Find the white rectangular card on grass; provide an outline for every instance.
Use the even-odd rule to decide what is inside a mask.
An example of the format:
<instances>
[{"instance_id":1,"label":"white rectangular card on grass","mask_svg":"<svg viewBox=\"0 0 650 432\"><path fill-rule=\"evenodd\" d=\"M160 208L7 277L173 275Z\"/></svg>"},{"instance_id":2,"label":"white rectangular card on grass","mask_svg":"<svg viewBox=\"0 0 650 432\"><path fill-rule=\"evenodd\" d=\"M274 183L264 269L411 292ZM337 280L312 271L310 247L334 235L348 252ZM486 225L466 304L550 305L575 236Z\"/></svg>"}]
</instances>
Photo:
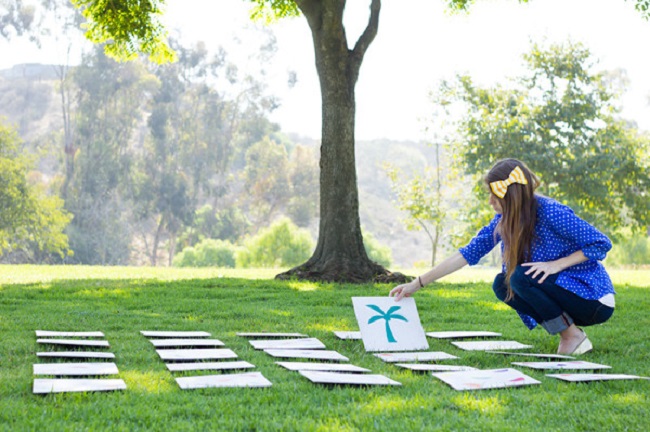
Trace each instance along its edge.
<instances>
[{"instance_id":1,"label":"white rectangular card on grass","mask_svg":"<svg viewBox=\"0 0 650 432\"><path fill-rule=\"evenodd\" d=\"M273 384L268 380L259 372L251 372L251 373L216 375L205 375L189 377L185 377L175 378L181 389L219 388L246 387L269 387Z\"/></svg>"},{"instance_id":2,"label":"white rectangular card on grass","mask_svg":"<svg viewBox=\"0 0 650 432\"><path fill-rule=\"evenodd\" d=\"M632 380L641 379L650 380L650 378L637 376L633 375L619 374L597 374L578 373L574 374L547 374L546 376L566 381L573 382L588 382L595 381L618 380Z\"/></svg>"},{"instance_id":3,"label":"white rectangular card on grass","mask_svg":"<svg viewBox=\"0 0 650 432\"><path fill-rule=\"evenodd\" d=\"M33 385L33 394L39 394L73 392L107 391L126 390L126 383L121 379L35 379Z\"/></svg>"},{"instance_id":4,"label":"white rectangular card on grass","mask_svg":"<svg viewBox=\"0 0 650 432\"><path fill-rule=\"evenodd\" d=\"M35 332L37 337L46 337L44 338L53 337L83 337L87 338L100 337L104 337L103 333L98 331L86 332L68 332L54 331L36 330Z\"/></svg>"},{"instance_id":5,"label":"white rectangular card on grass","mask_svg":"<svg viewBox=\"0 0 650 432\"><path fill-rule=\"evenodd\" d=\"M576 358L566 355L552 354L547 354L529 353L506 351L494 351L488 350L487 353L493 354L497 354L515 356L520 356L540 358L553 359L563 359L572 360Z\"/></svg>"},{"instance_id":6,"label":"white rectangular card on grass","mask_svg":"<svg viewBox=\"0 0 650 432\"><path fill-rule=\"evenodd\" d=\"M264 332L240 332L235 334L238 336L248 338L303 338L308 337L308 335L300 333L265 332Z\"/></svg>"},{"instance_id":7,"label":"white rectangular card on grass","mask_svg":"<svg viewBox=\"0 0 650 432\"><path fill-rule=\"evenodd\" d=\"M386 362L392 363L397 362L402 362L419 361L417 362L446 360L456 359L459 357L443 352L405 352L403 353L378 353L373 355Z\"/></svg>"},{"instance_id":8,"label":"white rectangular card on grass","mask_svg":"<svg viewBox=\"0 0 650 432\"><path fill-rule=\"evenodd\" d=\"M326 347L321 341L315 338L305 338L301 339L292 339L258 340L253 340L249 341L254 348L259 350L270 349L325 349Z\"/></svg>"},{"instance_id":9,"label":"white rectangular card on grass","mask_svg":"<svg viewBox=\"0 0 650 432\"><path fill-rule=\"evenodd\" d=\"M408 369L415 371L430 372L451 372L462 371L477 370L477 368L467 366L445 365L434 364L418 363L396 363L395 365L403 368Z\"/></svg>"},{"instance_id":10,"label":"white rectangular card on grass","mask_svg":"<svg viewBox=\"0 0 650 432\"><path fill-rule=\"evenodd\" d=\"M108 341L83 340L63 339L37 339L37 343L44 344L62 345L71 346L101 347L110 347Z\"/></svg>"},{"instance_id":11,"label":"white rectangular card on grass","mask_svg":"<svg viewBox=\"0 0 650 432\"><path fill-rule=\"evenodd\" d=\"M182 339L170 338L168 339L150 339L150 341L154 346L158 348L165 347L203 347L210 346L214 347L219 346L224 346L224 343L222 341L215 339Z\"/></svg>"},{"instance_id":12,"label":"white rectangular card on grass","mask_svg":"<svg viewBox=\"0 0 650 432\"><path fill-rule=\"evenodd\" d=\"M401 386L401 383L390 379L382 375L372 374L357 374L330 372L300 370L299 373L314 383L323 384L335 384L358 385L388 385Z\"/></svg>"},{"instance_id":13,"label":"white rectangular card on grass","mask_svg":"<svg viewBox=\"0 0 650 432\"><path fill-rule=\"evenodd\" d=\"M540 384L540 382L514 369L509 368L505 369L483 370L452 372L447 372L433 373L432 375L459 391L470 390L491 389L522 386L534 384Z\"/></svg>"},{"instance_id":14,"label":"white rectangular card on grass","mask_svg":"<svg viewBox=\"0 0 650 432\"><path fill-rule=\"evenodd\" d=\"M604 365L585 361L566 361L564 362L511 362L515 365L534 369L549 370L590 370L611 369L611 366Z\"/></svg>"},{"instance_id":15,"label":"white rectangular card on grass","mask_svg":"<svg viewBox=\"0 0 650 432\"><path fill-rule=\"evenodd\" d=\"M159 350L156 350L160 357L164 361L202 360L211 360L235 358L239 357L231 349L181 349L175 350L171 349Z\"/></svg>"},{"instance_id":16,"label":"white rectangular card on grass","mask_svg":"<svg viewBox=\"0 0 650 432\"><path fill-rule=\"evenodd\" d=\"M394 297L352 297L353 306L361 334L365 349L368 352L425 350L429 348L428 342L420 321L414 298L404 298L397 303Z\"/></svg>"},{"instance_id":17,"label":"white rectangular card on grass","mask_svg":"<svg viewBox=\"0 0 650 432\"><path fill-rule=\"evenodd\" d=\"M146 337L171 338L190 338L209 337L212 335L210 333L202 331L140 331L141 334Z\"/></svg>"},{"instance_id":18,"label":"white rectangular card on grass","mask_svg":"<svg viewBox=\"0 0 650 432\"><path fill-rule=\"evenodd\" d=\"M349 361L348 358L335 351L317 350L278 349L267 349L263 351L274 357L281 358L297 358L321 360L344 361Z\"/></svg>"},{"instance_id":19,"label":"white rectangular card on grass","mask_svg":"<svg viewBox=\"0 0 650 432\"><path fill-rule=\"evenodd\" d=\"M33 369L34 375L74 376L107 375L113 375L119 373L117 366L113 363L53 363L49 364L34 364Z\"/></svg>"},{"instance_id":20,"label":"white rectangular card on grass","mask_svg":"<svg viewBox=\"0 0 650 432\"><path fill-rule=\"evenodd\" d=\"M37 352L37 357L50 358L81 358L88 359L92 358L103 359L114 359L115 357L114 353L94 352L75 351L69 352L64 352L62 351L58 352L54 351L52 352Z\"/></svg>"},{"instance_id":21,"label":"white rectangular card on grass","mask_svg":"<svg viewBox=\"0 0 650 432\"><path fill-rule=\"evenodd\" d=\"M452 342L452 344L461 349L469 351L476 351L499 350L511 350L531 348L533 347L530 345L525 345L520 343L516 341L469 341L465 342Z\"/></svg>"},{"instance_id":22,"label":"white rectangular card on grass","mask_svg":"<svg viewBox=\"0 0 650 432\"><path fill-rule=\"evenodd\" d=\"M371 370L357 366L349 364L325 363L299 362L277 362L275 363L289 370L296 371L302 370L323 371L332 371L343 372L360 373L371 372Z\"/></svg>"},{"instance_id":23,"label":"white rectangular card on grass","mask_svg":"<svg viewBox=\"0 0 650 432\"><path fill-rule=\"evenodd\" d=\"M427 332L426 334L428 337L440 339L461 339L466 338L489 337L498 337L502 336L501 333L492 332L488 331L440 331L438 332Z\"/></svg>"},{"instance_id":24,"label":"white rectangular card on grass","mask_svg":"<svg viewBox=\"0 0 650 432\"><path fill-rule=\"evenodd\" d=\"M186 363L166 363L168 370L173 372L188 371L211 370L224 370L247 369L254 368L254 365L245 361L227 361L225 362L208 362Z\"/></svg>"},{"instance_id":25,"label":"white rectangular card on grass","mask_svg":"<svg viewBox=\"0 0 650 432\"><path fill-rule=\"evenodd\" d=\"M362 339L360 331L335 331L333 332L339 339L346 340L360 340Z\"/></svg>"}]
</instances>

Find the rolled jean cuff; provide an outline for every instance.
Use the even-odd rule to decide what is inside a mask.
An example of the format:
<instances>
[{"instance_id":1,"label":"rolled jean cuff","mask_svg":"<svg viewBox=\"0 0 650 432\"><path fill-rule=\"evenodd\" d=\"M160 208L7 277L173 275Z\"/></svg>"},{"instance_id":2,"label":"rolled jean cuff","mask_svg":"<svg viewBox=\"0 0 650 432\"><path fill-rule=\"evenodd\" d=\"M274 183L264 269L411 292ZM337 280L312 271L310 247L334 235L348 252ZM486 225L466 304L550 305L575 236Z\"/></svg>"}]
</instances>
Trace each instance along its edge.
<instances>
[{"instance_id":1,"label":"rolled jean cuff","mask_svg":"<svg viewBox=\"0 0 650 432\"><path fill-rule=\"evenodd\" d=\"M549 334L554 335L559 333L565 330L571 326L574 322L572 318L564 312L556 318L539 323Z\"/></svg>"}]
</instances>

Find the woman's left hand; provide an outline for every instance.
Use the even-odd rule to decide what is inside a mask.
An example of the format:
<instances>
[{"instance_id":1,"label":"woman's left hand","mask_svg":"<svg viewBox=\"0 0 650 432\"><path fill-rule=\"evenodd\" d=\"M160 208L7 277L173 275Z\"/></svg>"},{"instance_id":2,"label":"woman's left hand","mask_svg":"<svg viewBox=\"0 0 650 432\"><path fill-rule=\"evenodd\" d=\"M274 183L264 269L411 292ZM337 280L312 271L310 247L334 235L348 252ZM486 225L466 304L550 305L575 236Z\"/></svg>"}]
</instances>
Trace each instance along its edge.
<instances>
[{"instance_id":1,"label":"woman's left hand","mask_svg":"<svg viewBox=\"0 0 650 432\"><path fill-rule=\"evenodd\" d=\"M530 267L530 269L525 272L526 276L532 273L532 278L535 279L538 275L542 275L538 281L539 284L543 283L548 276L559 272L564 269L560 264L555 261L551 261L549 262L544 262L522 263L522 266Z\"/></svg>"}]
</instances>

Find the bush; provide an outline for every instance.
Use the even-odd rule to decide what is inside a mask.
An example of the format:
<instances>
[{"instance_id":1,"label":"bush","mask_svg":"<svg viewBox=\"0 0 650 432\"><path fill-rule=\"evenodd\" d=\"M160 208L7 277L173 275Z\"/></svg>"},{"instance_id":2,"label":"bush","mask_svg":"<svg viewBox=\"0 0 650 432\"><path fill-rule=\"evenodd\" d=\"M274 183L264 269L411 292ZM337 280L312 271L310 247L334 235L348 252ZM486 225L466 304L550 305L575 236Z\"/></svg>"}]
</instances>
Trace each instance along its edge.
<instances>
[{"instance_id":1,"label":"bush","mask_svg":"<svg viewBox=\"0 0 650 432\"><path fill-rule=\"evenodd\" d=\"M371 260L387 268L391 266L392 262L392 253L391 249L387 246L380 244L378 240L375 239L373 235L369 233L364 231L362 232L364 245L367 254L370 259Z\"/></svg>"},{"instance_id":2,"label":"bush","mask_svg":"<svg viewBox=\"0 0 650 432\"><path fill-rule=\"evenodd\" d=\"M236 247L228 241L217 240L213 239L205 239L193 247L188 247L184 249L173 258L173 266L178 267L220 267L235 268L235 261Z\"/></svg>"},{"instance_id":3,"label":"bush","mask_svg":"<svg viewBox=\"0 0 650 432\"><path fill-rule=\"evenodd\" d=\"M246 240L243 248L236 255L237 267L291 267L305 262L310 256L314 248L314 243L308 231L299 228L287 218L282 218L274 223L269 227L260 230L257 235Z\"/></svg>"},{"instance_id":4,"label":"bush","mask_svg":"<svg viewBox=\"0 0 650 432\"><path fill-rule=\"evenodd\" d=\"M646 265L650 264L650 238L642 234L637 234L623 239L615 244L607 256L606 262L608 265L619 266L627 266Z\"/></svg>"}]
</instances>

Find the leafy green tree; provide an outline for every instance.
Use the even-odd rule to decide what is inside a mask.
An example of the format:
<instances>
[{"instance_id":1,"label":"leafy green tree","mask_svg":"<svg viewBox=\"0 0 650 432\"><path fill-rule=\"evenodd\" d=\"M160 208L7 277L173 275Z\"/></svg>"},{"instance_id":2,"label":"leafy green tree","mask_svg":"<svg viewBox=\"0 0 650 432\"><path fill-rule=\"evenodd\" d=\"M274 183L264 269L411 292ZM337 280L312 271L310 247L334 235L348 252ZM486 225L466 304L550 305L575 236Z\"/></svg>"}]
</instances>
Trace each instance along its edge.
<instances>
[{"instance_id":1,"label":"leafy green tree","mask_svg":"<svg viewBox=\"0 0 650 432\"><path fill-rule=\"evenodd\" d=\"M308 227L311 221L318 213L318 158L314 149L306 146L297 145L291 153L289 164L289 178L291 185L291 195L287 207L287 213L296 224L301 227Z\"/></svg>"},{"instance_id":2,"label":"leafy green tree","mask_svg":"<svg viewBox=\"0 0 650 432\"><path fill-rule=\"evenodd\" d=\"M14 130L0 124L0 257L9 252L20 251L30 261L39 261L43 254L54 254L62 258L68 253L68 239L63 231L72 218L63 208L63 200L55 196L47 196L39 186L31 184L28 180L30 162L23 154L18 136Z\"/></svg>"},{"instance_id":3,"label":"leafy green tree","mask_svg":"<svg viewBox=\"0 0 650 432\"><path fill-rule=\"evenodd\" d=\"M156 88L157 83L140 62L119 63L107 58L99 48L85 56L81 65L76 68L71 79L76 88L76 120L73 136L74 160L73 174L66 189L66 209L76 216L68 228L71 248L75 251L74 261L82 263L93 264L126 264L129 260L132 234L129 227L129 217L130 207L125 198L126 181L133 162L130 146L133 141L139 141L136 133L148 95Z\"/></svg>"},{"instance_id":4,"label":"leafy green tree","mask_svg":"<svg viewBox=\"0 0 650 432\"><path fill-rule=\"evenodd\" d=\"M261 229L256 235L244 241L244 246L236 256L237 267L285 267L294 265L307 258L313 249L313 241L308 231L300 229L287 218L282 218L275 222L270 227Z\"/></svg>"},{"instance_id":5,"label":"leafy green tree","mask_svg":"<svg viewBox=\"0 0 650 432\"><path fill-rule=\"evenodd\" d=\"M643 229L650 224L650 174L648 162L650 137L640 134L634 126L620 118L616 102L621 90L615 86L622 80L611 80L611 75L593 72L593 61L589 50L580 44L568 43L551 45L547 50L536 44L524 57L528 73L514 81L514 88L483 88L476 86L468 76L459 77L455 85L443 84L441 101L446 104L460 103L466 112L458 124L459 137L456 145L466 172L482 176L497 159L513 157L523 160L542 178L541 192L568 204L582 216L613 233L625 225ZM482 187L478 182L476 192L480 193Z\"/></svg>"},{"instance_id":6,"label":"leafy green tree","mask_svg":"<svg viewBox=\"0 0 650 432\"><path fill-rule=\"evenodd\" d=\"M243 173L246 194L250 199L253 213L256 217L256 225L268 225L277 211L285 208L290 198L289 160L287 152L283 145L266 137L262 140L250 147L246 154L246 166Z\"/></svg>"}]
</instances>

